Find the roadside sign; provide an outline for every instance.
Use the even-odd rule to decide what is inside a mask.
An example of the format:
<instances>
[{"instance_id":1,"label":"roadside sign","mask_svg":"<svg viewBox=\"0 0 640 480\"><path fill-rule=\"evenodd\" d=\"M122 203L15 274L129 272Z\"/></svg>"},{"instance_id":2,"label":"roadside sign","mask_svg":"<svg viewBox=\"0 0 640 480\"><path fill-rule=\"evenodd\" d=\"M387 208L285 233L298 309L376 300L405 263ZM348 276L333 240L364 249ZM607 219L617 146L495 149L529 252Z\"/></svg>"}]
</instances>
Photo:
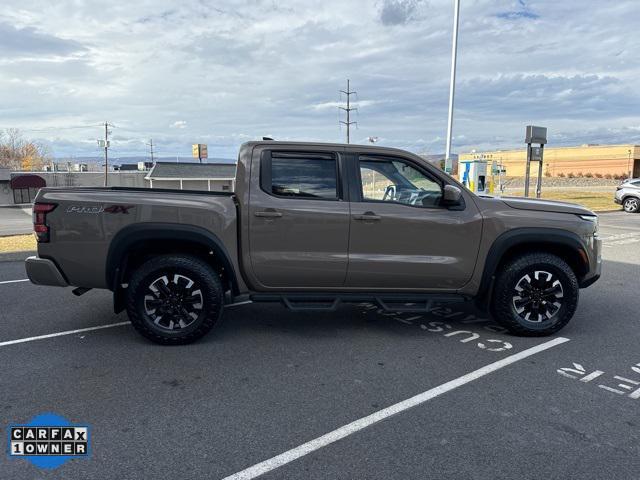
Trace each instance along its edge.
<instances>
[{"instance_id":1,"label":"roadside sign","mask_svg":"<svg viewBox=\"0 0 640 480\"><path fill-rule=\"evenodd\" d=\"M208 158L208 153L207 144L193 144L192 147L192 154L193 158L198 158L200 159L204 158Z\"/></svg>"},{"instance_id":2,"label":"roadside sign","mask_svg":"<svg viewBox=\"0 0 640 480\"><path fill-rule=\"evenodd\" d=\"M539 144L543 145L547 143L547 128L530 125L526 127L526 133L525 144Z\"/></svg>"},{"instance_id":3,"label":"roadside sign","mask_svg":"<svg viewBox=\"0 0 640 480\"><path fill-rule=\"evenodd\" d=\"M543 157L543 152L542 147L531 147L531 161L542 161Z\"/></svg>"}]
</instances>

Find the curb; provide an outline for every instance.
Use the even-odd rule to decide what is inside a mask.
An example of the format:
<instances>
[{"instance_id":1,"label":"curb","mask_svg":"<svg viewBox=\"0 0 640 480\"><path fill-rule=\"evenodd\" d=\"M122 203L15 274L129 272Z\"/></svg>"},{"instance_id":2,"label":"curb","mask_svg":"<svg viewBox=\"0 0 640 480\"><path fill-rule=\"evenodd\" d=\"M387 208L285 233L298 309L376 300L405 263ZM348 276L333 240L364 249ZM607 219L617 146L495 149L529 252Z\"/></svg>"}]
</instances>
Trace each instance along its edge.
<instances>
[{"instance_id":1,"label":"curb","mask_svg":"<svg viewBox=\"0 0 640 480\"><path fill-rule=\"evenodd\" d=\"M37 255L37 251L17 251L19 252L14 252L0 253L0 263L7 262L11 262L24 261L28 257L33 255Z\"/></svg>"},{"instance_id":2,"label":"curb","mask_svg":"<svg viewBox=\"0 0 640 480\"><path fill-rule=\"evenodd\" d=\"M0 234L0 238L12 237L17 236L21 236L33 234L33 229L29 230L22 233L12 233Z\"/></svg>"},{"instance_id":3,"label":"curb","mask_svg":"<svg viewBox=\"0 0 640 480\"><path fill-rule=\"evenodd\" d=\"M623 211L622 207L617 209L607 210L594 211L594 213L598 214L607 213L611 213Z\"/></svg>"}]
</instances>

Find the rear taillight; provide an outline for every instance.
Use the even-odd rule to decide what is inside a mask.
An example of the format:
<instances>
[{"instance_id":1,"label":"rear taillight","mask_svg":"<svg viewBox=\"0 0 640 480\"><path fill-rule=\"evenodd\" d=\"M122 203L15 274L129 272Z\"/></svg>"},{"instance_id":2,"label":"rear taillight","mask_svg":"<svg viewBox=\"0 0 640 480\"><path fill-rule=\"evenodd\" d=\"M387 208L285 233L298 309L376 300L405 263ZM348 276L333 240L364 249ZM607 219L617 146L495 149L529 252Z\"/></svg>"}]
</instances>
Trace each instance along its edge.
<instances>
[{"instance_id":1,"label":"rear taillight","mask_svg":"<svg viewBox=\"0 0 640 480\"><path fill-rule=\"evenodd\" d=\"M46 215L56 208L56 204L42 203L36 203L33 207L33 219L34 231L36 238L39 243L45 243L49 241L49 234L50 232L49 227L46 222Z\"/></svg>"}]
</instances>

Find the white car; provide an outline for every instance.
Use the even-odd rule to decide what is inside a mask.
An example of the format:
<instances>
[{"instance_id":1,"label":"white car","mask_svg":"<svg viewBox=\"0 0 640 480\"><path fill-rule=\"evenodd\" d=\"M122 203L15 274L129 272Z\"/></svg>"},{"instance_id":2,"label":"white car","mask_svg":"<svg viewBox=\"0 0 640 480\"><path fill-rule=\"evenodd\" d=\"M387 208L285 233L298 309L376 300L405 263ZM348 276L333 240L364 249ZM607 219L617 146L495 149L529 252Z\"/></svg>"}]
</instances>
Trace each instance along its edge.
<instances>
[{"instance_id":1,"label":"white car","mask_svg":"<svg viewBox=\"0 0 640 480\"><path fill-rule=\"evenodd\" d=\"M626 180L617 187L614 200L616 204L621 204L626 212L631 213L638 213L640 210L640 178Z\"/></svg>"}]
</instances>

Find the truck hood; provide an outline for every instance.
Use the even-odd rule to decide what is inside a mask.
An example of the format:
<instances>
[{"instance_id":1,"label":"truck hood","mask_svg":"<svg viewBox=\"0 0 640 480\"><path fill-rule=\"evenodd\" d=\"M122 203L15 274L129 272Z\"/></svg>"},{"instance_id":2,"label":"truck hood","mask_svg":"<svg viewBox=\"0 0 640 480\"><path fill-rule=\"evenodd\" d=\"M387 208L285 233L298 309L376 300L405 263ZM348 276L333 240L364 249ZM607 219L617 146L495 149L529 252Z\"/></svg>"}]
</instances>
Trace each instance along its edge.
<instances>
[{"instance_id":1,"label":"truck hood","mask_svg":"<svg viewBox=\"0 0 640 480\"><path fill-rule=\"evenodd\" d=\"M500 200L510 207L515 209L541 211L547 212L566 213L582 215L595 215L592 211L582 206L575 204L557 201L532 199L515 197L501 197Z\"/></svg>"}]
</instances>

